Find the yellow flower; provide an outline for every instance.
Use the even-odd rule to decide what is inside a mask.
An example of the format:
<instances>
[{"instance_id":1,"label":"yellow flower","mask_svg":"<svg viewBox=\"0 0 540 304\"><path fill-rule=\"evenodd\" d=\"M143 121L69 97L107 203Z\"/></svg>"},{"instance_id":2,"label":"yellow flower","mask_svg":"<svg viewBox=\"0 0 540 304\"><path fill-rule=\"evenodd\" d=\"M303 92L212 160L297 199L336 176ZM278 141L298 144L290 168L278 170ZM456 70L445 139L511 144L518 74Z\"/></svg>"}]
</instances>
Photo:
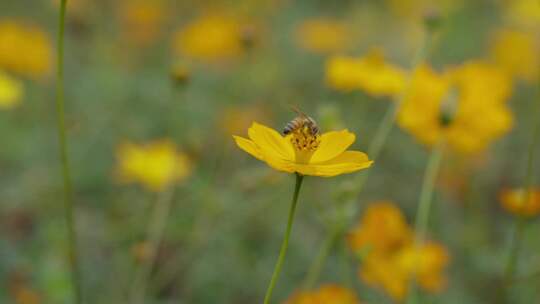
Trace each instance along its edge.
<instances>
[{"instance_id":1,"label":"yellow flower","mask_svg":"<svg viewBox=\"0 0 540 304\"><path fill-rule=\"evenodd\" d=\"M535 81L539 77L540 53L540 45L536 38L532 33L510 30L501 30L497 32L491 48L491 56L494 62L506 70L509 74L514 75L529 81Z\"/></svg>"},{"instance_id":2,"label":"yellow flower","mask_svg":"<svg viewBox=\"0 0 540 304\"><path fill-rule=\"evenodd\" d=\"M349 30L345 24L336 20L325 18L313 18L305 21L298 26L295 33L296 39L300 47L311 52L324 54L340 52L346 50L350 45L352 33Z\"/></svg>"},{"instance_id":3,"label":"yellow flower","mask_svg":"<svg viewBox=\"0 0 540 304\"><path fill-rule=\"evenodd\" d=\"M383 201L371 204L364 213L359 223L348 236L348 242L350 247L361 256L361 264L358 274L368 285L382 289L394 299L401 300L405 298L412 279L416 278L420 287L430 292L440 292L445 285L446 279L443 273L449 261L449 256L445 247L433 242L429 242L419 248L415 247L412 229L408 225L403 214L392 202Z\"/></svg>"},{"instance_id":4,"label":"yellow flower","mask_svg":"<svg viewBox=\"0 0 540 304\"><path fill-rule=\"evenodd\" d=\"M511 91L511 81L507 74L497 68L481 62L474 61L449 70L442 74L437 73L427 66L421 66L414 72L410 89L400 109L397 120L400 127L411 133L421 142L428 145L433 145L443 138L450 148L461 153L474 153L485 149L490 143L510 130L513 122L513 117L506 103Z\"/></svg>"},{"instance_id":5,"label":"yellow flower","mask_svg":"<svg viewBox=\"0 0 540 304\"><path fill-rule=\"evenodd\" d=\"M504 209L513 214L520 216L528 217L532 217L540 214L540 189L536 188L531 188L528 201L526 198L527 194L524 189L506 189L501 192L500 197L500 202Z\"/></svg>"},{"instance_id":6,"label":"yellow flower","mask_svg":"<svg viewBox=\"0 0 540 304\"><path fill-rule=\"evenodd\" d=\"M312 133L305 125L285 136L270 128L254 122L248 131L249 139L233 136L238 146L243 150L258 159L265 162L271 167L277 170L292 173L296 172L302 175L307 175L329 177L356 171L370 167L373 162L369 160L367 155L363 152L346 150L355 140L355 135L347 130L327 132L321 135Z\"/></svg>"},{"instance_id":7,"label":"yellow flower","mask_svg":"<svg viewBox=\"0 0 540 304\"><path fill-rule=\"evenodd\" d=\"M51 42L49 36L39 27L22 23L14 20L4 20L0 22L0 68L28 77L40 77L48 74L51 70L53 58Z\"/></svg>"},{"instance_id":8,"label":"yellow flower","mask_svg":"<svg viewBox=\"0 0 540 304\"><path fill-rule=\"evenodd\" d=\"M386 201L371 203L364 212L361 220L355 228L348 234L348 242L350 247L356 252L363 252L367 250L367 254L384 254L395 251L395 249L401 247L412 240L412 232L407 223L405 218L399 209L393 203Z\"/></svg>"},{"instance_id":9,"label":"yellow flower","mask_svg":"<svg viewBox=\"0 0 540 304\"><path fill-rule=\"evenodd\" d=\"M23 94L23 87L22 83L12 78L8 75L0 71L0 109L9 109L14 107L20 104Z\"/></svg>"},{"instance_id":10,"label":"yellow flower","mask_svg":"<svg viewBox=\"0 0 540 304\"><path fill-rule=\"evenodd\" d=\"M268 110L262 105L252 105L248 106L239 106L235 107L231 106L225 109L221 118L220 125L220 129L224 131L225 134L230 135L242 132L252 124L253 119L265 121L270 119L268 119L270 115Z\"/></svg>"},{"instance_id":11,"label":"yellow flower","mask_svg":"<svg viewBox=\"0 0 540 304\"><path fill-rule=\"evenodd\" d=\"M538 29L540 26L540 2L536 0L507 0L508 6L505 11L507 13L507 17L514 23L521 26L532 29Z\"/></svg>"},{"instance_id":12,"label":"yellow flower","mask_svg":"<svg viewBox=\"0 0 540 304\"><path fill-rule=\"evenodd\" d=\"M162 2L158 0L150 1L138 0L134 1L130 0L128 1L124 1L120 7L120 19L122 22L123 31L129 40L139 45L145 46L153 42L159 35L166 16L166 12Z\"/></svg>"},{"instance_id":13,"label":"yellow flower","mask_svg":"<svg viewBox=\"0 0 540 304\"><path fill-rule=\"evenodd\" d=\"M163 190L174 183L181 181L189 175L190 171L190 167L188 159L185 154L177 152L176 146L170 140L160 140L144 145L137 145L130 143L124 143L119 146L117 150L118 165L116 174L120 181L124 183L131 183L136 182L141 184L149 190L158 192Z\"/></svg>"},{"instance_id":14,"label":"yellow flower","mask_svg":"<svg viewBox=\"0 0 540 304\"><path fill-rule=\"evenodd\" d=\"M335 284L326 284L321 286L318 290L310 291L304 291L298 292L294 294L284 304L359 304L360 302L357 297L353 291Z\"/></svg>"},{"instance_id":15,"label":"yellow flower","mask_svg":"<svg viewBox=\"0 0 540 304\"><path fill-rule=\"evenodd\" d=\"M403 70L386 62L381 50L374 49L364 57L357 58L342 56L334 56L329 59L326 66L326 80L328 85L333 88L339 90L348 91L356 89L364 90L368 94L378 97L383 96L392 96L401 92L404 85L406 76Z\"/></svg>"},{"instance_id":16,"label":"yellow flower","mask_svg":"<svg viewBox=\"0 0 540 304\"><path fill-rule=\"evenodd\" d=\"M212 61L230 59L239 56L244 51L242 43L243 35L241 25L236 19L218 15L210 15L201 17L189 24L175 35L173 42L173 48L179 54L203 61Z\"/></svg>"},{"instance_id":17,"label":"yellow flower","mask_svg":"<svg viewBox=\"0 0 540 304\"><path fill-rule=\"evenodd\" d=\"M443 272L449 261L449 256L446 248L439 244L431 242L428 243L419 248L409 244L397 250L392 254L386 255L370 255L363 260L359 272L360 277L369 285L375 287L380 288L393 298L398 301L402 300L406 297L411 280L416 279L420 287L429 292L436 293L442 291L446 284L446 278Z\"/></svg>"}]
</instances>

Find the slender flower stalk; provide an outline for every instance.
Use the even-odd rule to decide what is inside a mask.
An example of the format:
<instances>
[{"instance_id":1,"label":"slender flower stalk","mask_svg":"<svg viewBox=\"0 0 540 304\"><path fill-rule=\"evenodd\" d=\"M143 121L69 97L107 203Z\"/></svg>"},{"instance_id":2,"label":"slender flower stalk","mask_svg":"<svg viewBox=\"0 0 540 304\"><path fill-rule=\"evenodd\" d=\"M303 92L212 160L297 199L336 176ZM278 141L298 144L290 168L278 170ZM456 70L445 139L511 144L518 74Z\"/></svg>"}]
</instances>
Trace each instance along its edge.
<instances>
[{"instance_id":1,"label":"slender flower stalk","mask_svg":"<svg viewBox=\"0 0 540 304\"><path fill-rule=\"evenodd\" d=\"M537 89L537 102L533 104L533 115L534 123L531 141L528 148L527 167L524 182L525 195L523 197L524 203L529 201L531 196L531 189L534 177L534 165L536 152L540 141L540 82ZM513 279L518 256L521 246L521 240L525 229L526 219L522 216L516 215L514 222L514 232L512 240L510 244L510 249L504 273L504 280L507 286Z\"/></svg>"},{"instance_id":2,"label":"slender flower stalk","mask_svg":"<svg viewBox=\"0 0 540 304\"><path fill-rule=\"evenodd\" d=\"M424 175L415 221L415 234L414 247L418 249L421 248L425 244L430 212L432 204L435 184L443 157L444 145L444 140L440 140L438 144L432 149ZM410 288L407 300L407 303L417 303L416 286L416 269L410 282Z\"/></svg>"},{"instance_id":3,"label":"slender flower stalk","mask_svg":"<svg viewBox=\"0 0 540 304\"><path fill-rule=\"evenodd\" d=\"M61 0L59 15L57 46L57 73L56 96L57 128L59 143L60 156L63 178L65 218L68 232L68 246L69 262L71 269L74 303L78 304L82 303L81 282L81 277L78 259L77 241L75 225L74 203L71 174L67 149L67 143L65 121L64 82L64 43L65 19L67 0Z\"/></svg>"},{"instance_id":4,"label":"slender flower stalk","mask_svg":"<svg viewBox=\"0 0 540 304\"><path fill-rule=\"evenodd\" d=\"M404 90L392 104L387 109L368 148L368 153L374 161L378 158L396 121L397 114L407 94L408 89L412 80L412 75L407 78ZM323 243L316 258L311 265L307 273L303 286L307 290L312 289L320 275L321 270L335 243L345 231L347 224L343 223L344 219L338 219L334 221L334 226L330 230ZM424 40L421 46L417 51L411 63L411 69L414 71L416 67L424 62L428 56L433 40L434 33L433 29L427 29ZM348 199L350 203L355 202L357 197L360 195L369 176L369 170L358 176L355 183L355 189L349 194Z\"/></svg>"},{"instance_id":5,"label":"slender flower stalk","mask_svg":"<svg viewBox=\"0 0 540 304\"><path fill-rule=\"evenodd\" d=\"M273 274L267 289L264 300L264 304L270 303L271 297L282 267L287 250L289 241L290 234L292 227L300 189L303 181L303 175L296 173L296 179L295 188L289 212L286 230L284 236L279 255L277 262L274 268Z\"/></svg>"},{"instance_id":6,"label":"slender flower stalk","mask_svg":"<svg viewBox=\"0 0 540 304\"><path fill-rule=\"evenodd\" d=\"M159 247L163 238L163 236L174 195L172 187L159 193L159 195L148 225L147 232L147 240L149 254L148 258L144 260L136 272L134 282L132 286L130 303L137 304L145 303L146 292L149 278L156 259Z\"/></svg>"}]
</instances>

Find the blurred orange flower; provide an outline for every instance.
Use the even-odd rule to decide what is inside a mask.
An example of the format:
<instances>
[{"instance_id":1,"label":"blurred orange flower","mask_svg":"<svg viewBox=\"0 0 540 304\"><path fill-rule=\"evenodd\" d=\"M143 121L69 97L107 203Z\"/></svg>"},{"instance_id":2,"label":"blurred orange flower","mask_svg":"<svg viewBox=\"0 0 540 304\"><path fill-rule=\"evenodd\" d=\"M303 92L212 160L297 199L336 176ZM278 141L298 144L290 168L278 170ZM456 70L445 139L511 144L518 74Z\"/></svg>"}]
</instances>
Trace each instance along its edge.
<instances>
[{"instance_id":1,"label":"blurred orange flower","mask_svg":"<svg viewBox=\"0 0 540 304\"><path fill-rule=\"evenodd\" d=\"M405 244L410 243L412 239L412 232L407 223L405 218L399 209L392 203L388 201L381 201L370 204L364 212L362 218L356 227L348 234L348 242L353 251L360 253L365 252L369 254L385 254L389 252L394 252L397 248L401 248Z\"/></svg>"},{"instance_id":2,"label":"blurred orange flower","mask_svg":"<svg viewBox=\"0 0 540 304\"><path fill-rule=\"evenodd\" d=\"M5 109L10 109L16 106L21 103L22 97L24 93L23 88L23 84L17 80L4 73L0 70L0 110Z\"/></svg>"},{"instance_id":3,"label":"blurred orange flower","mask_svg":"<svg viewBox=\"0 0 540 304\"><path fill-rule=\"evenodd\" d=\"M284 304L359 304L360 302L357 297L353 291L335 284L327 284L321 286L318 290L310 291L304 291L298 292L292 295L289 299L284 302Z\"/></svg>"},{"instance_id":4,"label":"blurred orange flower","mask_svg":"<svg viewBox=\"0 0 540 304\"><path fill-rule=\"evenodd\" d=\"M540 66L540 43L535 35L528 32L504 29L497 32L491 48L491 56L494 62L506 70L511 75L519 77L529 81L535 81L539 76L540 71L537 66Z\"/></svg>"},{"instance_id":5,"label":"blurred orange flower","mask_svg":"<svg viewBox=\"0 0 540 304\"><path fill-rule=\"evenodd\" d=\"M50 38L42 29L37 26L10 19L0 21L0 68L28 77L35 78L41 77L50 73L53 61L53 50Z\"/></svg>"},{"instance_id":6,"label":"blurred orange flower","mask_svg":"<svg viewBox=\"0 0 540 304\"><path fill-rule=\"evenodd\" d=\"M369 285L383 289L388 295L397 300L403 300L407 294L410 283L415 277L418 285L426 291L434 293L441 292L446 285L447 280L444 274L444 271L449 261L449 256L446 248L440 244L429 242L417 249L413 244L408 244L392 253L385 255L372 254L362 260L362 264L359 270L359 276Z\"/></svg>"},{"instance_id":7,"label":"blurred orange flower","mask_svg":"<svg viewBox=\"0 0 540 304\"><path fill-rule=\"evenodd\" d=\"M448 70L442 74L438 74L426 65L421 66L414 72L410 89L399 111L397 120L400 127L412 134L421 142L428 145L433 145L443 138L450 148L456 151L467 154L482 151L493 141L506 133L511 129L513 122L513 116L506 103L511 93L511 80L508 75L498 68L482 62L473 61Z\"/></svg>"},{"instance_id":8,"label":"blurred orange flower","mask_svg":"<svg viewBox=\"0 0 540 304\"><path fill-rule=\"evenodd\" d=\"M175 144L168 140L160 140L144 145L138 145L130 143L124 143L119 146L117 150L117 155L118 163L116 171L116 175L121 183L131 183L135 182L139 183L149 190L157 192L161 191L175 183L184 180L191 172L189 161L186 155L177 151Z\"/></svg>"},{"instance_id":9,"label":"blurred orange flower","mask_svg":"<svg viewBox=\"0 0 540 304\"><path fill-rule=\"evenodd\" d=\"M428 242L419 248L415 246L412 229L408 225L403 214L392 202L386 201L372 203L364 213L359 223L348 235L349 246L356 252L361 259L361 264L358 274L368 285L382 289L395 300L402 300L407 294L410 281L416 278L420 287L430 292L438 292L442 290L447 282L443 273L449 261L449 256L445 247L435 242Z\"/></svg>"},{"instance_id":10,"label":"blurred orange flower","mask_svg":"<svg viewBox=\"0 0 540 304\"><path fill-rule=\"evenodd\" d=\"M350 45L352 33L346 25L339 21L328 18L312 18L314 19L309 19L297 26L295 33L295 37L300 47L311 52L324 54L341 52L346 50Z\"/></svg>"},{"instance_id":11,"label":"blurred orange flower","mask_svg":"<svg viewBox=\"0 0 540 304\"><path fill-rule=\"evenodd\" d=\"M332 57L327 61L326 68L326 81L329 86L338 90L348 91L358 89L363 90L367 93L376 97L385 96L394 96L401 92L404 86L406 75L404 71L398 67L390 64L385 61L382 51L378 49L374 49L364 57L358 58L343 56L336 56Z\"/></svg>"},{"instance_id":12,"label":"blurred orange flower","mask_svg":"<svg viewBox=\"0 0 540 304\"><path fill-rule=\"evenodd\" d=\"M500 196L500 200L501 204L505 210L515 215L526 217L532 217L540 214L540 189L536 188L530 188L528 198L527 200L527 191L524 189L505 189L501 192Z\"/></svg>"},{"instance_id":13,"label":"blurred orange flower","mask_svg":"<svg viewBox=\"0 0 540 304\"><path fill-rule=\"evenodd\" d=\"M198 18L176 33L173 42L173 49L177 54L186 56L203 61L212 61L230 59L238 56L242 54L244 50L243 45L243 35L241 23L237 19L221 15L207 15Z\"/></svg>"},{"instance_id":14,"label":"blurred orange flower","mask_svg":"<svg viewBox=\"0 0 540 304\"><path fill-rule=\"evenodd\" d=\"M364 152L346 150L355 140L355 135L347 130L327 132L321 135L312 132L311 128L304 125L285 136L270 128L254 122L248 130L249 139L237 136L233 136L238 146L243 150L258 159L265 162L271 167L279 171L307 175L329 177L361 170L370 167L372 163Z\"/></svg>"},{"instance_id":15,"label":"blurred orange flower","mask_svg":"<svg viewBox=\"0 0 540 304\"><path fill-rule=\"evenodd\" d=\"M157 0L152 1L136 0L136 1L131 0L127 1L122 1L120 8L120 21L121 19L124 34L129 40L138 45L145 46L151 44L159 36L167 15L167 13L162 0Z\"/></svg>"}]
</instances>

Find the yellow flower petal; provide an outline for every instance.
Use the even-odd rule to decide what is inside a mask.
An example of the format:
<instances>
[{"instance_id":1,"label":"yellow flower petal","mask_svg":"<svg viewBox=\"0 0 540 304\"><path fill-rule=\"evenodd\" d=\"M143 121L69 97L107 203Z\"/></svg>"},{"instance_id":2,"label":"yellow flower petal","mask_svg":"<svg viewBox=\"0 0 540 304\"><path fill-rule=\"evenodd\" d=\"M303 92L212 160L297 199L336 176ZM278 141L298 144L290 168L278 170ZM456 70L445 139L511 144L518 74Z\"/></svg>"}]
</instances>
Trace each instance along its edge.
<instances>
[{"instance_id":1,"label":"yellow flower petal","mask_svg":"<svg viewBox=\"0 0 540 304\"><path fill-rule=\"evenodd\" d=\"M275 156L275 153L261 150L259 146L254 142L250 140L243 138L239 136L233 136L235 140L237 145L243 150L254 157L258 159L267 163L271 167L279 171L284 171L290 173L294 173L294 166L291 161L281 159Z\"/></svg>"},{"instance_id":2,"label":"yellow flower petal","mask_svg":"<svg viewBox=\"0 0 540 304\"><path fill-rule=\"evenodd\" d=\"M305 165L299 164L295 164L295 171L301 174L326 177L330 177L342 174L349 173L370 167L373 161L370 161L365 153L357 151L347 151L328 161L316 164L311 164Z\"/></svg>"},{"instance_id":3,"label":"yellow flower petal","mask_svg":"<svg viewBox=\"0 0 540 304\"><path fill-rule=\"evenodd\" d=\"M310 162L312 164L324 162L332 159L338 156L344 152L355 140L355 135L347 130L340 131L335 131L324 133L321 137L321 141L319 146L312 156Z\"/></svg>"},{"instance_id":4,"label":"yellow flower petal","mask_svg":"<svg viewBox=\"0 0 540 304\"><path fill-rule=\"evenodd\" d=\"M250 138L261 150L263 155L268 155L274 158L282 160L290 161L294 160L295 154L292 145L282 136L276 131L272 129L262 125L254 122L247 132Z\"/></svg>"},{"instance_id":5,"label":"yellow flower petal","mask_svg":"<svg viewBox=\"0 0 540 304\"><path fill-rule=\"evenodd\" d=\"M252 141L239 136L234 136L233 134L233 138L234 138L237 145L243 150L249 154L260 160L264 160L263 157L256 144Z\"/></svg>"}]
</instances>

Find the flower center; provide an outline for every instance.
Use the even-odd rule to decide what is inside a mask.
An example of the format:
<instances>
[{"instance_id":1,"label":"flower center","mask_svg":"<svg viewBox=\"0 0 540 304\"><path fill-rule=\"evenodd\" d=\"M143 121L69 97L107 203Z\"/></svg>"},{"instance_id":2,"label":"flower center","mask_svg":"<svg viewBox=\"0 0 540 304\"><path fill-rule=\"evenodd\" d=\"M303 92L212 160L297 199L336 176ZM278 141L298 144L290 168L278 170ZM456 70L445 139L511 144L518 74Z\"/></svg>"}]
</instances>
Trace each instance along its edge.
<instances>
[{"instance_id":1,"label":"flower center","mask_svg":"<svg viewBox=\"0 0 540 304\"><path fill-rule=\"evenodd\" d=\"M296 161L299 163L308 163L311 156L320 145L320 135L317 133L313 134L313 129L308 126L309 125L305 125L290 133L289 137L290 141L293 146L295 150L296 156Z\"/></svg>"},{"instance_id":2,"label":"flower center","mask_svg":"<svg viewBox=\"0 0 540 304\"><path fill-rule=\"evenodd\" d=\"M456 115L459 104L458 103L459 97L459 93L456 88L452 88L446 96L441 103L440 107L439 118L440 125L444 128L448 127L453 121Z\"/></svg>"}]
</instances>

